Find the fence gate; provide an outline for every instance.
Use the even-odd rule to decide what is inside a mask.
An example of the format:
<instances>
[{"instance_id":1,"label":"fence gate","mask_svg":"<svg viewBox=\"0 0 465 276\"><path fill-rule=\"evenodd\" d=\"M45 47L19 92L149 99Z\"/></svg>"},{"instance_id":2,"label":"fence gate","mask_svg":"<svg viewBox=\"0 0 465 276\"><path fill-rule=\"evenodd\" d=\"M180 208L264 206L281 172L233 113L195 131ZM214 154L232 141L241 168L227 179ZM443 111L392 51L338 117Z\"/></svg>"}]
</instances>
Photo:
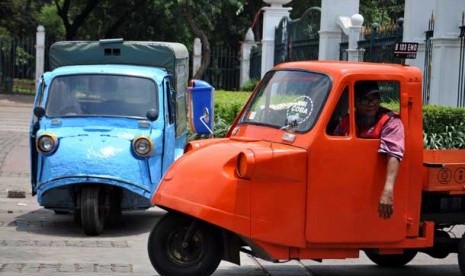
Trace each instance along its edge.
<instances>
[{"instance_id":1,"label":"fence gate","mask_svg":"<svg viewBox=\"0 0 465 276\"><path fill-rule=\"evenodd\" d=\"M230 48L219 46L213 48L211 52L211 61L209 66L203 74L202 79L208 82L213 85L216 89L235 90L239 89L240 67L240 62L237 50Z\"/></svg>"},{"instance_id":2,"label":"fence gate","mask_svg":"<svg viewBox=\"0 0 465 276\"><path fill-rule=\"evenodd\" d=\"M35 89L36 44L36 37L35 36L21 37L0 37L0 92L5 93L34 93ZM45 42L45 66L44 70L48 71L48 50L56 39L54 38L47 38Z\"/></svg>"},{"instance_id":3,"label":"fence gate","mask_svg":"<svg viewBox=\"0 0 465 276\"><path fill-rule=\"evenodd\" d=\"M459 70L458 89L457 106L460 107L465 107L465 74L464 70L465 60L465 14L462 14L462 26L460 26L460 45L459 66Z\"/></svg>"},{"instance_id":4,"label":"fence gate","mask_svg":"<svg viewBox=\"0 0 465 276\"><path fill-rule=\"evenodd\" d=\"M276 64L287 61L310 60L318 60L319 37L321 10L319 7L310 7L299 19L291 20L287 17L283 17L275 31L275 43L274 64Z\"/></svg>"},{"instance_id":5,"label":"fence gate","mask_svg":"<svg viewBox=\"0 0 465 276\"><path fill-rule=\"evenodd\" d=\"M425 105L429 104L430 98L430 85L431 81L432 59L432 50L433 50L431 37L432 38L434 34L434 19L433 15L432 15L428 23L428 29L425 33L426 37L425 42L425 57L424 66L423 89L423 104Z\"/></svg>"},{"instance_id":6,"label":"fence gate","mask_svg":"<svg viewBox=\"0 0 465 276\"><path fill-rule=\"evenodd\" d=\"M401 64L402 60L399 58L395 58L393 53L394 45L398 42L402 42L403 34L403 19L401 18L396 21L398 22L380 26L378 23L373 23L370 28L365 28L364 35L365 40L358 41L358 47L365 49L363 61L380 63L384 62L389 63L396 63Z\"/></svg>"}]
</instances>

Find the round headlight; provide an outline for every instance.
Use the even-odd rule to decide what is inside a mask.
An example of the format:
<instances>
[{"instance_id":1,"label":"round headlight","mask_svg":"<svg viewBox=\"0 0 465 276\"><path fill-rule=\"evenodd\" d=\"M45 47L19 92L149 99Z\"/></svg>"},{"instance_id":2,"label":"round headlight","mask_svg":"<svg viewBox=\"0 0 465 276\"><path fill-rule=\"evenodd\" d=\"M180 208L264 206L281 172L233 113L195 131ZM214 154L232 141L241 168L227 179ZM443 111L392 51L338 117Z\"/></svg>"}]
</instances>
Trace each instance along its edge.
<instances>
[{"instance_id":1,"label":"round headlight","mask_svg":"<svg viewBox=\"0 0 465 276\"><path fill-rule=\"evenodd\" d=\"M146 137L139 137L135 139L133 143L133 149L136 154L140 156L146 156L150 155L153 149L153 146L151 140L150 140Z\"/></svg>"},{"instance_id":2,"label":"round headlight","mask_svg":"<svg viewBox=\"0 0 465 276\"><path fill-rule=\"evenodd\" d=\"M57 138L54 136L47 134L43 134L45 135L41 135L37 140L37 148L40 152L45 153L49 153L53 152L56 148L57 144Z\"/></svg>"},{"instance_id":3,"label":"round headlight","mask_svg":"<svg viewBox=\"0 0 465 276\"><path fill-rule=\"evenodd\" d=\"M247 179L250 179L254 171L255 165L255 158L253 152L249 150L239 153L237 161L237 165L236 170L239 177Z\"/></svg>"}]
</instances>

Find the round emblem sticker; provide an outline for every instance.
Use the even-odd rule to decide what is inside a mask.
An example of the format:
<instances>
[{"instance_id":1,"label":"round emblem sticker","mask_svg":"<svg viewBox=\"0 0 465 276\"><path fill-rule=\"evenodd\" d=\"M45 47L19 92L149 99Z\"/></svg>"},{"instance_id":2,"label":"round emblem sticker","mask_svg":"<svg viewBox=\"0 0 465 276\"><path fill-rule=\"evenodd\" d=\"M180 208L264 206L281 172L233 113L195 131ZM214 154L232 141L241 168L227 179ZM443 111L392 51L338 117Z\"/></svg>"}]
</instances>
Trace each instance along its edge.
<instances>
[{"instance_id":1,"label":"round emblem sticker","mask_svg":"<svg viewBox=\"0 0 465 276\"><path fill-rule=\"evenodd\" d=\"M311 98L307 96L301 96L296 98L295 98L290 107L288 108L287 113L287 117L292 116L296 118L297 118L297 123L300 124L305 121L309 119L313 111L313 106L314 108L313 102Z\"/></svg>"},{"instance_id":2,"label":"round emblem sticker","mask_svg":"<svg viewBox=\"0 0 465 276\"><path fill-rule=\"evenodd\" d=\"M446 168L441 168L443 169L440 169L437 176L439 183L444 184L446 184L450 182L451 178L451 173L450 169Z\"/></svg>"}]
</instances>

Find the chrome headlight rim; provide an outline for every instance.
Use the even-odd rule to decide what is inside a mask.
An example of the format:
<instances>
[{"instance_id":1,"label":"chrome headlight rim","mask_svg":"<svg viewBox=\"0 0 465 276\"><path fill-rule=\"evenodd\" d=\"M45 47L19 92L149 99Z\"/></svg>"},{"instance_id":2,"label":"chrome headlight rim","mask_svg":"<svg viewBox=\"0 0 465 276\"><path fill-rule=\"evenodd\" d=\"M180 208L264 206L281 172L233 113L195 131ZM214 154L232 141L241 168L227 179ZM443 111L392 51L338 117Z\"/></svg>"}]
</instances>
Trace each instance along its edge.
<instances>
[{"instance_id":1,"label":"chrome headlight rim","mask_svg":"<svg viewBox=\"0 0 465 276\"><path fill-rule=\"evenodd\" d=\"M152 140L149 137L145 136L138 136L133 140L132 147L133 152L138 156L142 157L146 157L151 155L153 152L154 147L153 144ZM145 143L145 147L147 147L146 149L140 150L142 149L138 146L142 145L142 143Z\"/></svg>"},{"instance_id":2,"label":"chrome headlight rim","mask_svg":"<svg viewBox=\"0 0 465 276\"><path fill-rule=\"evenodd\" d=\"M44 133L37 137L36 142L36 150L42 154L47 155L53 154L56 150L58 146L58 139L56 135L49 133ZM49 146L47 146L47 141L49 144Z\"/></svg>"}]
</instances>

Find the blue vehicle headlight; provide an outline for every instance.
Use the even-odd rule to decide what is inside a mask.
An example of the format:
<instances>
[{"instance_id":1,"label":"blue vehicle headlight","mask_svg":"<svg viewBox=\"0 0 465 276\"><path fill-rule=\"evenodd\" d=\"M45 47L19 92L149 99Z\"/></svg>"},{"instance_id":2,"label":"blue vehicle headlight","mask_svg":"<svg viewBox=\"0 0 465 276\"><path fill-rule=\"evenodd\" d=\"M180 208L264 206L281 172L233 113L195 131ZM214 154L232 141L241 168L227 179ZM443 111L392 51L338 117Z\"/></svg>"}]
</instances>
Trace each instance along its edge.
<instances>
[{"instance_id":1,"label":"blue vehicle headlight","mask_svg":"<svg viewBox=\"0 0 465 276\"><path fill-rule=\"evenodd\" d=\"M139 136L133 140L133 151L138 155L142 157L148 156L152 153L153 149L153 144L151 140L148 137L144 136Z\"/></svg>"},{"instance_id":2,"label":"blue vehicle headlight","mask_svg":"<svg viewBox=\"0 0 465 276\"><path fill-rule=\"evenodd\" d=\"M38 151L44 154L48 154L53 153L56 149L58 145L58 140L56 136L52 134L43 134L37 138L36 147Z\"/></svg>"}]
</instances>

